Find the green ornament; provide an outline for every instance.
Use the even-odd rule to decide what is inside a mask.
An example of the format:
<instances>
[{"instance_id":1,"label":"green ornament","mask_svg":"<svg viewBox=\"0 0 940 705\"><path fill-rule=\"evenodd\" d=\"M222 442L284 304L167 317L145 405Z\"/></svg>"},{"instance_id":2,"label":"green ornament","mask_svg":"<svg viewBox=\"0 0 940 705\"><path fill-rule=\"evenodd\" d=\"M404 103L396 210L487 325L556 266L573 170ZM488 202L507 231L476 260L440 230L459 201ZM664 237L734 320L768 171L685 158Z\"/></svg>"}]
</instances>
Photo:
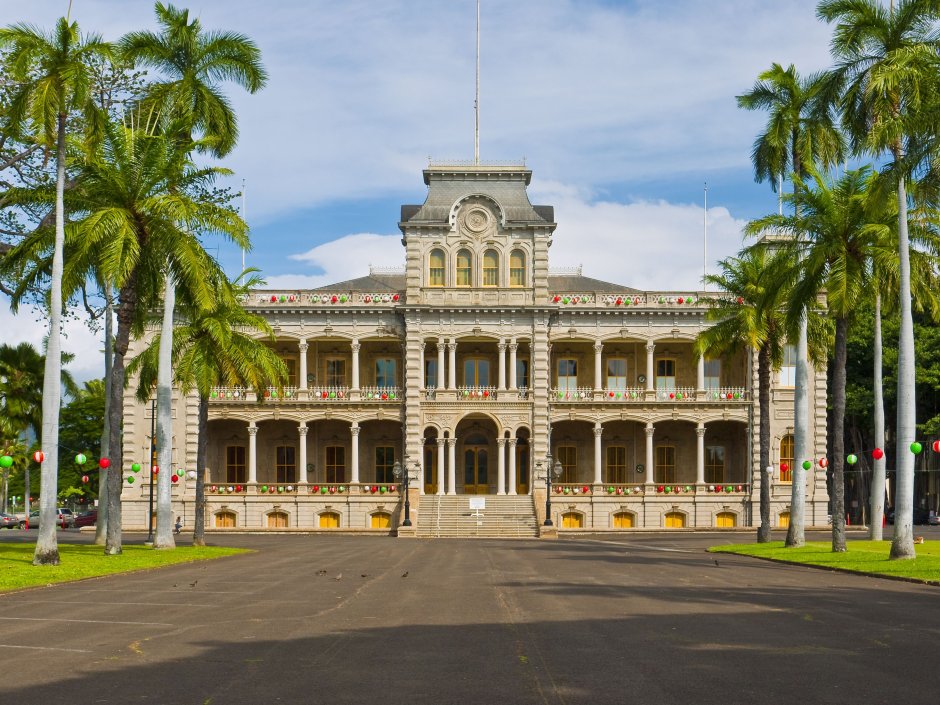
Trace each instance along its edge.
<instances>
[{"instance_id":1,"label":"green ornament","mask_svg":"<svg viewBox=\"0 0 940 705\"><path fill-rule=\"evenodd\" d=\"M132 472L136 473L141 471L141 465L138 463L133 463L131 467Z\"/></svg>"},{"instance_id":2,"label":"green ornament","mask_svg":"<svg viewBox=\"0 0 940 705\"><path fill-rule=\"evenodd\" d=\"M568 304L570 302L570 298L568 297L564 297L562 301L563 301L564 304Z\"/></svg>"},{"instance_id":3,"label":"green ornament","mask_svg":"<svg viewBox=\"0 0 940 705\"><path fill-rule=\"evenodd\" d=\"M320 493L322 494L326 494L328 492L328 488L326 487L321 487L320 489Z\"/></svg>"},{"instance_id":4,"label":"green ornament","mask_svg":"<svg viewBox=\"0 0 940 705\"><path fill-rule=\"evenodd\" d=\"M850 465L855 465L858 459L855 454L849 454L846 459L846 462Z\"/></svg>"},{"instance_id":5,"label":"green ornament","mask_svg":"<svg viewBox=\"0 0 940 705\"><path fill-rule=\"evenodd\" d=\"M616 392L615 397L616 399L620 399L621 397L621 392Z\"/></svg>"},{"instance_id":6,"label":"green ornament","mask_svg":"<svg viewBox=\"0 0 940 705\"><path fill-rule=\"evenodd\" d=\"M10 468L13 464L13 458L8 455L0 456L0 467L6 468Z\"/></svg>"},{"instance_id":7,"label":"green ornament","mask_svg":"<svg viewBox=\"0 0 940 705\"><path fill-rule=\"evenodd\" d=\"M345 295L341 295L340 298L340 302L345 303L347 300L347 296Z\"/></svg>"},{"instance_id":8,"label":"green ornament","mask_svg":"<svg viewBox=\"0 0 940 705\"><path fill-rule=\"evenodd\" d=\"M659 303L661 304L665 303L665 298L663 297L659 297Z\"/></svg>"},{"instance_id":9,"label":"green ornament","mask_svg":"<svg viewBox=\"0 0 940 705\"><path fill-rule=\"evenodd\" d=\"M331 399L335 399L336 397L336 393L334 392L330 392L329 394L329 398Z\"/></svg>"},{"instance_id":10,"label":"green ornament","mask_svg":"<svg viewBox=\"0 0 940 705\"><path fill-rule=\"evenodd\" d=\"M127 476L127 481L129 484L133 484L135 480L134 476L129 476L128 478Z\"/></svg>"},{"instance_id":11,"label":"green ornament","mask_svg":"<svg viewBox=\"0 0 940 705\"><path fill-rule=\"evenodd\" d=\"M389 399L393 400L397 397L396 396L394 392L390 392L392 393L389 393Z\"/></svg>"},{"instance_id":12,"label":"green ornament","mask_svg":"<svg viewBox=\"0 0 940 705\"><path fill-rule=\"evenodd\" d=\"M383 486L380 489L380 493L384 494L385 493L387 492L387 488Z\"/></svg>"},{"instance_id":13,"label":"green ornament","mask_svg":"<svg viewBox=\"0 0 940 705\"><path fill-rule=\"evenodd\" d=\"M734 392L733 395L733 399L737 400L738 399L740 398L740 393L738 392Z\"/></svg>"},{"instance_id":14,"label":"green ornament","mask_svg":"<svg viewBox=\"0 0 940 705\"><path fill-rule=\"evenodd\" d=\"M804 470L810 470L812 466L811 462L807 460L803 461L802 466Z\"/></svg>"},{"instance_id":15,"label":"green ornament","mask_svg":"<svg viewBox=\"0 0 940 705\"><path fill-rule=\"evenodd\" d=\"M218 392L214 391L212 391L210 396L213 400L214 399L218 398Z\"/></svg>"},{"instance_id":16,"label":"green ornament","mask_svg":"<svg viewBox=\"0 0 940 705\"><path fill-rule=\"evenodd\" d=\"M338 490L340 493L344 493L346 491L346 487L342 485L340 486L339 486Z\"/></svg>"},{"instance_id":17,"label":"green ornament","mask_svg":"<svg viewBox=\"0 0 940 705\"><path fill-rule=\"evenodd\" d=\"M719 398L719 394L716 392L714 393L713 394L713 399L717 399L716 400Z\"/></svg>"},{"instance_id":18,"label":"green ornament","mask_svg":"<svg viewBox=\"0 0 940 705\"><path fill-rule=\"evenodd\" d=\"M565 495L570 493L570 489L566 487L563 491Z\"/></svg>"},{"instance_id":19,"label":"green ornament","mask_svg":"<svg viewBox=\"0 0 940 705\"><path fill-rule=\"evenodd\" d=\"M666 486L665 489L665 493L671 493L672 489L670 486Z\"/></svg>"},{"instance_id":20,"label":"green ornament","mask_svg":"<svg viewBox=\"0 0 940 705\"><path fill-rule=\"evenodd\" d=\"M278 493L283 493L284 491L284 487L282 486L278 486L277 489Z\"/></svg>"},{"instance_id":21,"label":"green ornament","mask_svg":"<svg viewBox=\"0 0 940 705\"><path fill-rule=\"evenodd\" d=\"M84 454L80 453L75 456L75 463L79 465L83 465L87 462L87 458Z\"/></svg>"},{"instance_id":22,"label":"green ornament","mask_svg":"<svg viewBox=\"0 0 940 705\"><path fill-rule=\"evenodd\" d=\"M688 485L686 485L684 489L685 489L686 492L690 492L692 491L692 487Z\"/></svg>"},{"instance_id":23,"label":"green ornament","mask_svg":"<svg viewBox=\"0 0 940 705\"><path fill-rule=\"evenodd\" d=\"M726 493L730 493L733 491L733 487L731 486L726 486L725 489Z\"/></svg>"},{"instance_id":24,"label":"green ornament","mask_svg":"<svg viewBox=\"0 0 940 705\"><path fill-rule=\"evenodd\" d=\"M681 400L683 397L682 393L680 392L676 394L676 398L677 400Z\"/></svg>"},{"instance_id":25,"label":"green ornament","mask_svg":"<svg viewBox=\"0 0 940 705\"><path fill-rule=\"evenodd\" d=\"M286 302L287 298L285 295L281 295L279 299L280 302L282 303Z\"/></svg>"},{"instance_id":26,"label":"green ornament","mask_svg":"<svg viewBox=\"0 0 940 705\"><path fill-rule=\"evenodd\" d=\"M262 493L266 493L268 489L267 485L262 485L261 490Z\"/></svg>"},{"instance_id":27,"label":"green ornament","mask_svg":"<svg viewBox=\"0 0 940 705\"><path fill-rule=\"evenodd\" d=\"M910 444L910 451L914 454L919 454L922 450L922 444L916 441Z\"/></svg>"}]
</instances>

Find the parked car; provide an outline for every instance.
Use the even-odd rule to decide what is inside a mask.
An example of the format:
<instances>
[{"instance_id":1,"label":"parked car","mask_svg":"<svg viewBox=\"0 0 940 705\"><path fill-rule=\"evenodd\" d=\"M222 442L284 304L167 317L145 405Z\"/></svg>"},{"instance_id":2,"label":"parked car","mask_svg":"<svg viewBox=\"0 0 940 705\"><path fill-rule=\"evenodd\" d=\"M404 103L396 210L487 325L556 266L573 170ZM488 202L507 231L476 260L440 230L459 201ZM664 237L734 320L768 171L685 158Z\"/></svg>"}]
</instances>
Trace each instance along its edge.
<instances>
[{"instance_id":1,"label":"parked car","mask_svg":"<svg viewBox=\"0 0 940 705\"><path fill-rule=\"evenodd\" d=\"M18 528L19 524L19 520L15 516L8 514L4 513L0 513L0 528L7 528L11 529Z\"/></svg>"},{"instance_id":2,"label":"parked car","mask_svg":"<svg viewBox=\"0 0 940 705\"><path fill-rule=\"evenodd\" d=\"M70 509L64 508L57 509L56 525L64 529L72 527L74 523L74 516ZM28 519L30 528L38 528L40 513L38 510L30 513ZM19 524L22 529L26 520L20 520Z\"/></svg>"},{"instance_id":3,"label":"parked car","mask_svg":"<svg viewBox=\"0 0 940 705\"><path fill-rule=\"evenodd\" d=\"M95 508L94 510L87 511L80 514L75 517L73 527L96 526L98 512Z\"/></svg>"},{"instance_id":4,"label":"parked car","mask_svg":"<svg viewBox=\"0 0 940 705\"><path fill-rule=\"evenodd\" d=\"M924 525L928 524L930 519L928 510L920 507L913 507L913 525ZM893 525L895 521L895 509L892 507L887 510L886 515L887 523Z\"/></svg>"}]
</instances>

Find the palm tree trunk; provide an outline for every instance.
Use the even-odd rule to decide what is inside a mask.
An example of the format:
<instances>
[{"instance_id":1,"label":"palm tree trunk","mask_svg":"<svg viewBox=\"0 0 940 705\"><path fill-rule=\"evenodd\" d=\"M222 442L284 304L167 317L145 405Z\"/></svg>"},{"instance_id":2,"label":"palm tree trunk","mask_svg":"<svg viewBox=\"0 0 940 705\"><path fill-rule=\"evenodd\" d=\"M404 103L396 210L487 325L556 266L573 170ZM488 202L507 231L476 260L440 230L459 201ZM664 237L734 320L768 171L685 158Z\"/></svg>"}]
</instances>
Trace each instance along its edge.
<instances>
[{"instance_id":1,"label":"palm tree trunk","mask_svg":"<svg viewBox=\"0 0 940 705\"><path fill-rule=\"evenodd\" d=\"M59 410L61 398L61 332L63 255L64 241L64 195L66 148L66 113L59 113L57 133L55 231L50 290L50 319L46 353L43 385L41 445L46 455L41 471L40 526L33 561L33 565L58 565L60 561L57 543L56 524L58 465Z\"/></svg>"},{"instance_id":2,"label":"palm tree trunk","mask_svg":"<svg viewBox=\"0 0 940 705\"><path fill-rule=\"evenodd\" d=\"M156 532L154 538L154 549L170 549L176 546L173 532L172 489L171 477L172 471L172 360L173 326L175 303L175 283L172 275L168 271L165 282L164 305L159 354L157 389L157 423L158 465L160 469L156 477L157 487L157 513Z\"/></svg>"},{"instance_id":3,"label":"palm tree trunk","mask_svg":"<svg viewBox=\"0 0 940 705\"><path fill-rule=\"evenodd\" d=\"M760 350L758 356L758 364L760 431L759 441L760 471L760 512L761 520L757 538L758 543L770 542L771 538L770 499L770 383L771 361L769 346L765 344Z\"/></svg>"},{"instance_id":4,"label":"palm tree trunk","mask_svg":"<svg viewBox=\"0 0 940 705\"><path fill-rule=\"evenodd\" d=\"M105 403L103 428L101 440L100 458L109 458L110 438L110 417L109 413L110 403L111 376L113 365L113 298L110 285L106 284L104 288L104 295L106 301L104 331L105 379ZM108 503L108 491L107 472L103 470L99 473L99 491L95 541L95 545L105 545L108 519L107 507Z\"/></svg>"},{"instance_id":5,"label":"palm tree trunk","mask_svg":"<svg viewBox=\"0 0 940 705\"><path fill-rule=\"evenodd\" d=\"M121 525L121 495L123 483L123 449L122 445L123 403L125 368L124 359L128 349L136 299L137 273L135 269L129 276L119 295L120 303L117 310L117 330L115 338L114 353L111 381L109 408L110 437L111 465L107 472L108 494L108 523L106 535L105 555L118 555L122 553Z\"/></svg>"},{"instance_id":6,"label":"palm tree trunk","mask_svg":"<svg viewBox=\"0 0 940 705\"><path fill-rule=\"evenodd\" d=\"M885 426L883 392L882 347L881 312L881 300L880 293L876 291L874 318L874 367L873 371L874 425L875 447L884 450L885 444ZM883 528L886 470L886 456L874 460L870 494L871 515L869 536L872 540L883 541Z\"/></svg>"},{"instance_id":7,"label":"palm tree trunk","mask_svg":"<svg viewBox=\"0 0 940 705\"><path fill-rule=\"evenodd\" d=\"M837 317L836 322L832 392L833 396L832 461L832 552L846 552L845 517L844 454L844 434L848 319Z\"/></svg>"},{"instance_id":8,"label":"palm tree trunk","mask_svg":"<svg viewBox=\"0 0 940 705\"><path fill-rule=\"evenodd\" d=\"M200 394L199 400L196 473L194 524L193 541L193 546L205 546L205 512L206 508L205 495L205 470L207 458L207 432L209 401L207 396Z\"/></svg>"},{"instance_id":9,"label":"palm tree trunk","mask_svg":"<svg viewBox=\"0 0 940 705\"><path fill-rule=\"evenodd\" d=\"M895 518L894 534L890 555L891 559L911 559L915 557L913 538L913 521L914 457L909 448L915 438L916 426L915 371L913 324L911 307L909 243L907 216L907 201L904 178L900 178L898 184L899 281L900 299L900 329L898 349L898 377L897 400ZM895 153L895 162L900 164L900 153Z\"/></svg>"},{"instance_id":10,"label":"palm tree trunk","mask_svg":"<svg viewBox=\"0 0 940 705\"><path fill-rule=\"evenodd\" d=\"M24 471L24 495L25 519L28 525L31 506L30 505L31 480L29 466L30 459L27 459Z\"/></svg>"},{"instance_id":11,"label":"palm tree trunk","mask_svg":"<svg viewBox=\"0 0 940 705\"><path fill-rule=\"evenodd\" d=\"M798 547L805 545L805 500L806 472L801 464L812 455L809 440L808 364L807 323L807 313L805 309L801 322L797 347L794 410L794 452L792 474L790 520L785 545L789 547Z\"/></svg>"}]
</instances>

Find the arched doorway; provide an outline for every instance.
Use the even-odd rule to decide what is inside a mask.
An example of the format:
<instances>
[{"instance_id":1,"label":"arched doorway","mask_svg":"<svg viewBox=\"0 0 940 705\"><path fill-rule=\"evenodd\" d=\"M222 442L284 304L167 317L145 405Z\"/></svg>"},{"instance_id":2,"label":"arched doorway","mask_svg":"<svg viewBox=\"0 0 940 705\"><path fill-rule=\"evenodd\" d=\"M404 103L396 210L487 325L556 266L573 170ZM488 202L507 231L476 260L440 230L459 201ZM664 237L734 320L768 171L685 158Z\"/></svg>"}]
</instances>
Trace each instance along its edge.
<instances>
[{"instance_id":1,"label":"arched doorway","mask_svg":"<svg viewBox=\"0 0 940 705\"><path fill-rule=\"evenodd\" d=\"M622 511L614 514L613 517L613 527L619 529L627 529L634 528L635 524L635 516L632 512Z\"/></svg>"},{"instance_id":2,"label":"arched doorway","mask_svg":"<svg viewBox=\"0 0 940 705\"><path fill-rule=\"evenodd\" d=\"M482 415L476 415L462 419L457 426L455 434L457 446L455 450L455 481L458 486L456 491L461 492L459 485L463 483L462 492L466 494L482 494L495 493L498 457L497 452L497 428L492 419Z\"/></svg>"},{"instance_id":3,"label":"arched doorway","mask_svg":"<svg viewBox=\"0 0 940 705\"><path fill-rule=\"evenodd\" d=\"M584 524L584 519L582 514L578 512L567 512L562 514L561 518L562 528L583 528Z\"/></svg>"},{"instance_id":4,"label":"arched doorway","mask_svg":"<svg viewBox=\"0 0 940 705\"><path fill-rule=\"evenodd\" d=\"M216 528L234 528L236 525L236 516L234 512L228 511L220 511L215 516L215 524Z\"/></svg>"},{"instance_id":5,"label":"arched doorway","mask_svg":"<svg viewBox=\"0 0 940 705\"><path fill-rule=\"evenodd\" d=\"M486 437L482 434L472 434L463 441L464 490L465 494L487 494L489 481L489 445Z\"/></svg>"},{"instance_id":6,"label":"arched doorway","mask_svg":"<svg viewBox=\"0 0 940 705\"><path fill-rule=\"evenodd\" d=\"M517 481L516 484L516 493L522 495L529 493L530 475L530 453L529 434L527 429L521 429L517 434L516 455L515 464Z\"/></svg>"},{"instance_id":7,"label":"arched doorway","mask_svg":"<svg viewBox=\"0 0 940 705\"><path fill-rule=\"evenodd\" d=\"M686 525L686 515L680 512L669 512L665 514L664 521L666 528L684 528Z\"/></svg>"},{"instance_id":8,"label":"arched doorway","mask_svg":"<svg viewBox=\"0 0 940 705\"><path fill-rule=\"evenodd\" d=\"M439 472L438 465L437 434L434 429L427 429L425 432L423 448L424 467L424 490L425 494L436 494L438 487L438 482Z\"/></svg>"},{"instance_id":9,"label":"arched doorway","mask_svg":"<svg viewBox=\"0 0 940 705\"><path fill-rule=\"evenodd\" d=\"M275 511L267 514L267 528L288 528L288 516L286 512L280 511Z\"/></svg>"},{"instance_id":10,"label":"arched doorway","mask_svg":"<svg viewBox=\"0 0 940 705\"><path fill-rule=\"evenodd\" d=\"M734 528L736 525L736 515L732 512L719 512L716 516L716 528Z\"/></svg>"},{"instance_id":11,"label":"arched doorway","mask_svg":"<svg viewBox=\"0 0 940 705\"><path fill-rule=\"evenodd\" d=\"M391 525L391 515L387 512L374 512L370 518L370 527L376 529L388 529Z\"/></svg>"}]
</instances>

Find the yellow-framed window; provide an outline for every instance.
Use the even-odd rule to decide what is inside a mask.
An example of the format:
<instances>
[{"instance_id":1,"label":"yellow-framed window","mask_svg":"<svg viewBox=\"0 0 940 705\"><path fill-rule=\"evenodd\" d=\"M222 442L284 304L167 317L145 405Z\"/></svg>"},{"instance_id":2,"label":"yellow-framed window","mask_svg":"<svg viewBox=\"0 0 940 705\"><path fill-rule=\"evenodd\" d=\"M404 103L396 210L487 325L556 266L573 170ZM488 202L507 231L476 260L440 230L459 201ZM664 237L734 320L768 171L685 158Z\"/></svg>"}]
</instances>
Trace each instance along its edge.
<instances>
[{"instance_id":1,"label":"yellow-framed window","mask_svg":"<svg viewBox=\"0 0 940 705\"><path fill-rule=\"evenodd\" d=\"M441 287L445 286L446 257L444 251L439 249L434 249L429 253L428 268L428 287Z\"/></svg>"},{"instance_id":2,"label":"yellow-framed window","mask_svg":"<svg viewBox=\"0 0 940 705\"><path fill-rule=\"evenodd\" d=\"M705 449L705 481L709 483L721 483L725 481L725 448L722 446L707 446Z\"/></svg>"},{"instance_id":3,"label":"yellow-framed window","mask_svg":"<svg viewBox=\"0 0 940 705\"><path fill-rule=\"evenodd\" d=\"M626 448L623 446L608 446L606 454L607 464L607 482L612 483L623 483L627 482L626 460Z\"/></svg>"},{"instance_id":4,"label":"yellow-framed window","mask_svg":"<svg viewBox=\"0 0 940 705\"><path fill-rule=\"evenodd\" d=\"M704 364L704 389L716 389L720 387L721 369L721 359L705 359Z\"/></svg>"},{"instance_id":5,"label":"yellow-framed window","mask_svg":"<svg viewBox=\"0 0 940 705\"><path fill-rule=\"evenodd\" d=\"M326 366L326 371L325 380L327 386L346 386L346 360L342 358L327 358L325 362Z\"/></svg>"},{"instance_id":6,"label":"yellow-framed window","mask_svg":"<svg viewBox=\"0 0 940 705\"><path fill-rule=\"evenodd\" d=\"M780 446L780 482L784 483L788 483L792 482L792 473L794 458L794 435L788 434L781 439Z\"/></svg>"},{"instance_id":7,"label":"yellow-framed window","mask_svg":"<svg viewBox=\"0 0 940 705\"><path fill-rule=\"evenodd\" d=\"M560 390L572 391L576 390L578 382L578 361L574 358L562 358L557 361L557 388Z\"/></svg>"},{"instance_id":8,"label":"yellow-framed window","mask_svg":"<svg viewBox=\"0 0 940 705\"><path fill-rule=\"evenodd\" d=\"M231 483L242 483L246 482L246 450L245 446L228 446L226 449L226 482Z\"/></svg>"},{"instance_id":9,"label":"yellow-framed window","mask_svg":"<svg viewBox=\"0 0 940 705\"><path fill-rule=\"evenodd\" d=\"M371 515L370 520L370 527L376 529L386 529L391 527L391 515L386 512L376 512Z\"/></svg>"},{"instance_id":10,"label":"yellow-framed window","mask_svg":"<svg viewBox=\"0 0 940 705\"><path fill-rule=\"evenodd\" d=\"M680 512L669 512L665 514L664 523L666 528L684 528L686 524L686 516Z\"/></svg>"},{"instance_id":11,"label":"yellow-framed window","mask_svg":"<svg viewBox=\"0 0 940 705\"><path fill-rule=\"evenodd\" d=\"M788 344L784 346L784 357L782 365L779 372L780 386L785 387L795 387L795 378L797 355L797 351L796 346Z\"/></svg>"},{"instance_id":12,"label":"yellow-framed window","mask_svg":"<svg viewBox=\"0 0 940 705\"><path fill-rule=\"evenodd\" d=\"M266 526L269 528L287 528L289 525L289 519L286 512L279 511L275 511L268 514L266 518Z\"/></svg>"},{"instance_id":13,"label":"yellow-framed window","mask_svg":"<svg viewBox=\"0 0 940 705\"><path fill-rule=\"evenodd\" d=\"M672 358L660 358L656 360L656 389L670 391L675 389L676 385L676 360Z\"/></svg>"},{"instance_id":14,"label":"yellow-framed window","mask_svg":"<svg viewBox=\"0 0 940 705\"><path fill-rule=\"evenodd\" d=\"M483 276L482 285L485 287L494 287L498 286L499 280L499 257L497 251L491 249L484 252L482 270Z\"/></svg>"},{"instance_id":15,"label":"yellow-framed window","mask_svg":"<svg viewBox=\"0 0 940 705\"><path fill-rule=\"evenodd\" d=\"M562 483L572 483L577 482L577 447L572 445L565 445L556 447L556 457L563 467L563 471L561 475L556 481Z\"/></svg>"},{"instance_id":16,"label":"yellow-framed window","mask_svg":"<svg viewBox=\"0 0 940 705\"><path fill-rule=\"evenodd\" d=\"M567 512L562 514L562 528L583 528L583 515L578 512Z\"/></svg>"},{"instance_id":17,"label":"yellow-framed window","mask_svg":"<svg viewBox=\"0 0 940 705\"><path fill-rule=\"evenodd\" d=\"M345 482L345 446L326 446L325 453L326 482L331 483L340 483Z\"/></svg>"},{"instance_id":18,"label":"yellow-framed window","mask_svg":"<svg viewBox=\"0 0 940 705\"><path fill-rule=\"evenodd\" d=\"M375 464L376 482L381 483L391 483L395 481L393 473L393 467L395 459L394 447L390 446L377 446L375 449Z\"/></svg>"},{"instance_id":19,"label":"yellow-framed window","mask_svg":"<svg viewBox=\"0 0 940 705\"><path fill-rule=\"evenodd\" d=\"M458 251L456 258L456 275L455 284L459 287L470 287L472 284L472 256L469 250L462 249Z\"/></svg>"},{"instance_id":20,"label":"yellow-framed window","mask_svg":"<svg viewBox=\"0 0 940 705\"><path fill-rule=\"evenodd\" d=\"M627 362L626 358L611 357L607 359L606 365L607 373L607 388L623 390L627 387Z\"/></svg>"},{"instance_id":21,"label":"yellow-framed window","mask_svg":"<svg viewBox=\"0 0 940 705\"><path fill-rule=\"evenodd\" d=\"M490 363L489 359L479 358L468 358L464 360L463 370L464 371L464 386L490 386L490 381L489 377Z\"/></svg>"},{"instance_id":22,"label":"yellow-framed window","mask_svg":"<svg viewBox=\"0 0 940 705\"><path fill-rule=\"evenodd\" d=\"M215 516L215 526L218 528L234 528L237 524L237 518L235 513L230 511L225 510L218 512Z\"/></svg>"},{"instance_id":23,"label":"yellow-framed window","mask_svg":"<svg viewBox=\"0 0 940 705\"><path fill-rule=\"evenodd\" d=\"M526 284L526 258L525 253L519 250L513 250L510 255L510 287L524 287Z\"/></svg>"},{"instance_id":24,"label":"yellow-framed window","mask_svg":"<svg viewBox=\"0 0 940 705\"><path fill-rule=\"evenodd\" d=\"M635 527L635 517L634 513L622 511L623 512L618 512L613 515L613 528L618 528L623 529Z\"/></svg>"},{"instance_id":25,"label":"yellow-framed window","mask_svg":"<svg viewBox=\"0 0 940 705\"><path fill-rule=\"evenodd\" d=\"M339 528L340 524L340 515L335 512L324 512L319 515L318 522L319 528Z\"/></svg>"},{"instance_id":26,"label":"yellow-framed window","mask_svg":"<svg viewBox=\"0 0 940 705\"><path fill-rule=\"evenodd\" d=\"M654 479L655 482L671 483L676 482L676 450L675 446L667 445L660 445L655 447L655 466L654 470L655 474Z\"/></svg>"},{"instance_id":27,"label":"yellow-framed window","mask_svg":"<svg viewBox=\"0 0 940 705\"><path fill-rule=\"evenodd\" d=\"M296 450L294 446L277 446L275 454L276 481L279 483L291 483L296 482Z\"/></svg>"}]
</instances>

